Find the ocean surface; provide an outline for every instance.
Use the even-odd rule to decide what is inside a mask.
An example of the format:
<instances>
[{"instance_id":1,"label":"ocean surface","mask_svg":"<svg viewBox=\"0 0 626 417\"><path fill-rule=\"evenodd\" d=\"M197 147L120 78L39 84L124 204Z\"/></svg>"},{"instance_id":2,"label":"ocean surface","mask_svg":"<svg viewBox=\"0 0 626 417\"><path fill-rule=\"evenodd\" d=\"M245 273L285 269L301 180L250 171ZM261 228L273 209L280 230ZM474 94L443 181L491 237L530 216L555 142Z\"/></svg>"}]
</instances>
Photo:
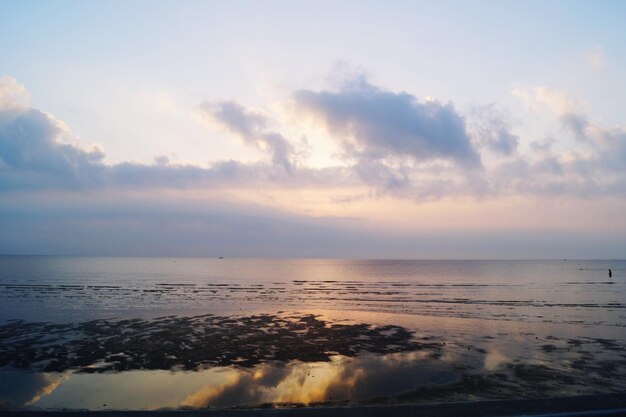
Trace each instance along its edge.
<instances>
[{"instance_id":1,"label":"ocean surface","mask_svg":"<svg viewBox=\"0 0 626 417\"><path fill-rule=\"evenodd\" d=\"M468 317L481 319L573 323L588 325L624 326L626 322L626 261L578 261L384 260L287 259L119 258L0 256L0 319L17 318L67 320L89 317L117 317L166 313L254 311L268 309L335 309L451 317ZM608 278L609 267L613 276Z\"/></svg>"},{"instance_id":2,"label":"ocean surface","mask_svg":"<svg viewBox=\"0 0 626 417\"><path fill-rule=\"evenodd\" d=\"M263 259L127 258L22 256L0 256L0 407L21 408L135 409L318 405L466 400L623 391L626 387L626 260L555 260L551 261Z\"/></svg>"}]
</instances>

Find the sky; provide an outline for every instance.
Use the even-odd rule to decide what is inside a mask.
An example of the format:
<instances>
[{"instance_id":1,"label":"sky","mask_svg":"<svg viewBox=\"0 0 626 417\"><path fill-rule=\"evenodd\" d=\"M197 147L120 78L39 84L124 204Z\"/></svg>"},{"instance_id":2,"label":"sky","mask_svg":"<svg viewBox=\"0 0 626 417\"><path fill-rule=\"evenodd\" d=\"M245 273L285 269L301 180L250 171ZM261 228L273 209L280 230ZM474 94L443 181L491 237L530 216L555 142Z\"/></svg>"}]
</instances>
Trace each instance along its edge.
<instances>
[{"instance_id":1,"label":"sky","mask_svg":"<svg viewBox=\"0 0 626 417\"><path fill-rule=\"evenodd\" d=\"M60 1L0 0L0 254L137 256L416 258L626 258L626 4L622 1L262 1Z\"/></svg>"}]
</instances>

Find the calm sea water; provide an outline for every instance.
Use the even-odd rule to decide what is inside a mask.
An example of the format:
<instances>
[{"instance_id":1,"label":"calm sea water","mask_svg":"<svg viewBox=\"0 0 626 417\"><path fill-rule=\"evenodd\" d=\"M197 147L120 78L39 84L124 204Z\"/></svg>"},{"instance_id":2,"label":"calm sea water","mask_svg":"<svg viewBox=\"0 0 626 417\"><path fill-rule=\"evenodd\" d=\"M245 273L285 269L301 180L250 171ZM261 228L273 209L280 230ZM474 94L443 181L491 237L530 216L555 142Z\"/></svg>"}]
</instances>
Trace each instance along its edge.
<instances>
[{"instance_id":1,"label":"calm sea water","mask_svg":"<svg viewBox=\"0 0 626 417\"><path fill-rule=\"evenodd\" d=\"M592 325L624 326L626 322L626 260L600 261L561 260L555 261L409 260L262 259L123 258L0 256L0 319L16 318L58 320L95 317L142 316L171 313L259 311L281 309L332 309L501 320L559 322Z\"/></svg>"},{"instance_id":2,"label":"calm sea water","mask_svg":"<svg viewBox=\"0 0 626 417\"><path fill-rule=\"evenodd\" d=\"M264 259L121 258L0 256L0 411L4 408L85 409L149 409L191 407L252 407L269 403L275 406L299 404L338 405L379 402L457 401L626 391L626 260L564 260L544 261Z\"/></svg>"}]
</instances>

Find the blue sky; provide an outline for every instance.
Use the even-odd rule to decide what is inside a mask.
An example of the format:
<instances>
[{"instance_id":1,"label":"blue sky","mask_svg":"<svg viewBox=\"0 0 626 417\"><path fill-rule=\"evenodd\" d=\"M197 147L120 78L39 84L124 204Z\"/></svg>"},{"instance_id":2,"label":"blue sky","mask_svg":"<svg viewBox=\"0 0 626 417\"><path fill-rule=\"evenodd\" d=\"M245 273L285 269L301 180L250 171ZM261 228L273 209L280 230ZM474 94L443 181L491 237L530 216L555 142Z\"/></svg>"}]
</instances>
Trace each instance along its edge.
<instances>
[{"instance_id":1,"label":"blue sky","mask_svg":"<svg viewBox=\"0 0 626 417\"><path fill-rule=\"evenodd\" d=\"M0 1L0 226L0 253L227 256L468 257L624 257L626 193L626 30L626 5L622 2L494 2L472 1L422 2L325 2L21 1Z\"/></svg>"}]
</instances>

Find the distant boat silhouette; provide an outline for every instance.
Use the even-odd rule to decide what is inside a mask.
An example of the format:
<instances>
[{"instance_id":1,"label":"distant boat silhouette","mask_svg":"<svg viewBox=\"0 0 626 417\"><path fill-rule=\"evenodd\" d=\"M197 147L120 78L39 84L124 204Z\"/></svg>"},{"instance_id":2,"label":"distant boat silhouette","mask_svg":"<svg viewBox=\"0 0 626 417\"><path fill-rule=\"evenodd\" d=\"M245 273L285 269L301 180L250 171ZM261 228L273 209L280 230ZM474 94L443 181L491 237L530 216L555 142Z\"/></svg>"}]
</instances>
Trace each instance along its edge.
<instances>
[{"instance_id":1,"label":"distant boat silhouette","mask_svg":"<svg viewBox=\"0 0 626 417\"><path fill-rule=\"evenodd\" d=\"M224 257L222 256L220 256L219 259L224 259Z\"/></svg>"}]
</instances>

